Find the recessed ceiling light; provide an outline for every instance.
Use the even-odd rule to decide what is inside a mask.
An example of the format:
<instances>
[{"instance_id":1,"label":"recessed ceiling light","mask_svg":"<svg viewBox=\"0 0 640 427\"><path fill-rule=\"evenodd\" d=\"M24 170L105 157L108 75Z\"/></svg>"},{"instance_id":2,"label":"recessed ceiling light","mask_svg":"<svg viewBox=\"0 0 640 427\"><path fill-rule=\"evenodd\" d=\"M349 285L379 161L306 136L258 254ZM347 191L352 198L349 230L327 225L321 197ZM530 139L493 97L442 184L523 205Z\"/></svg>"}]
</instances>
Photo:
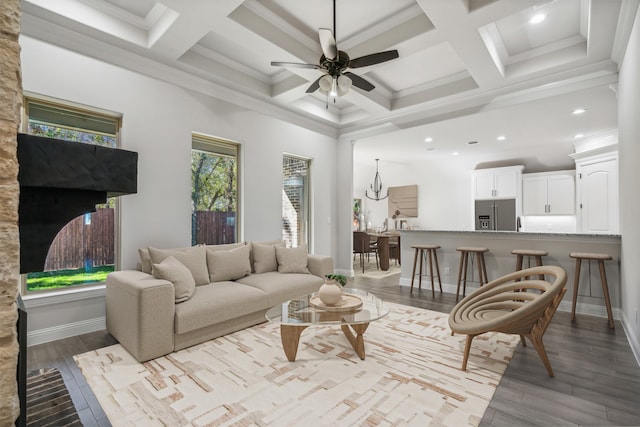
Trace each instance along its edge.
<instances>
[{"instance_id":1,"label":"recessed ceiling light","mask_svg":"<svg viewBox=\"0 0 640 427\"><path fill-rule=\"evenodd\" d=\"M529 21L532 24L537 24L545 20L546 16L545 14L540 13L531 17Z\"/></svg>"},{"instance_id":2,"label":"recessed ceiling light","mask_svg":"<svg viewBox=\"0 0 640 427\"><path fill-rule=\"evenodd\" d=\"M572 111L573 116L574 115L579 115L585 113L587 110L583 108L577 108Z\"/></svg>"},{"instance_id":3,"label":"recessed ceiling light","mask_svg":"<svg viewBox=\"0 0 640 427\"><path fill-rule=\"evenodd\" d=\"M584 135L579 133L574 136L575 139L579 139L583 137L584 137Z\"/></svg>"},{"instance_id":4,"label":"recessed ceiling light","mask_svg":"<svg viewBox=\"0 0 640 427\"><path fill-rule=\"evenodd\" d=\"M428 142L432 142L433 140L433 138L429 137L428 137L423 141Z\"/></svg>"},{"instance_id":5,"label":"recessed ceiling light","mask_svg":"<svg viewBox=\"0 0 640 427\"><path fill-rule=\"evenodd\" d=\"M498 141L502 141L506 140L506 136L502 135L498 136L497 139Z\"/></svg>"},{"instance_id":6,"label":"recessed ceiling light","mask_svg":"<svg viewBox=\"0 0 640 427\"><path fill-rule=\"evenodd\" d=\"M459 152L452 152L453 157L454 156L458 156L459 154Z\"/></svg>"}]
</instances>

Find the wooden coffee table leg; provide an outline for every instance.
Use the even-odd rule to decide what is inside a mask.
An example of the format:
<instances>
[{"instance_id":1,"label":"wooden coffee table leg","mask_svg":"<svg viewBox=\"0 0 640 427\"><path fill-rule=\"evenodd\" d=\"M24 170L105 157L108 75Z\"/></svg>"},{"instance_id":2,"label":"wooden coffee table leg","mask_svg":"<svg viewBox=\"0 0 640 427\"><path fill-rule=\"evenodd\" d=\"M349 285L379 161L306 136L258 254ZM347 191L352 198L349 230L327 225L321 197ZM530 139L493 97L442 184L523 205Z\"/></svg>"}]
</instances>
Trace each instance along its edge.
<instances>
[{"instance_id":1,"label":"wooden coffee table leg","mask_svg":"<svg viewBox=\"0 0 640 427\"><path fill-rule=\"evenodd\" d=\"M286 355L287 359L291 362L295 361L299 342L300 336L303 330L307 328L307 326L289 325L281 324L280 328L281 332L281 339L283 348Z\"/></svg>"},{"instance_id":2,"label":"wooden coffee table leg","mask_svg":"<svg viewBox=\"0 0 640 427\"><path fill-rule=\"evenodd\" d=\"M344 333L348 340L351 344L357 355L363 360L365 359L365 355L364 340L363 335L370 323L364 323L362 324L358 324L350 325L352 329L356 332L356 336L352 333L348 325L342 325L341 327Z\"/></svg>"}]
</instances>

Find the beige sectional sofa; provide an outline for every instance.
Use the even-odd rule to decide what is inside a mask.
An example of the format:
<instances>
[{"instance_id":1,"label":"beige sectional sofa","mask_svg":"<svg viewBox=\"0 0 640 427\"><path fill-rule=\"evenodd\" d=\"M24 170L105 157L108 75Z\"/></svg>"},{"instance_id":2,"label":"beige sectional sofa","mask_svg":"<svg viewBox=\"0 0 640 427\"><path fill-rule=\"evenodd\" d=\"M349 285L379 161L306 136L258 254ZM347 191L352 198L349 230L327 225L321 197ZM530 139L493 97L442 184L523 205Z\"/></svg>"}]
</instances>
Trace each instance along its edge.
<instances>
[{"instance_id":1,"label":"beige sectional sofa","mask_svg":"<svg viewBox=\"0 0 640 427\"><path fill-rule=\"evenodd\" d=\"M269 308L294 297L317 291L324 282L324 275L333 273L332 257L308 254L305 248L285 248L282 240L224 245L200 245L187 248L171 249L140 248L140 270L117 271L109 274L106 281L106 322L108 331L139 361L146 361L265 321L265 313Z\"/></svg>"}]
</instances>

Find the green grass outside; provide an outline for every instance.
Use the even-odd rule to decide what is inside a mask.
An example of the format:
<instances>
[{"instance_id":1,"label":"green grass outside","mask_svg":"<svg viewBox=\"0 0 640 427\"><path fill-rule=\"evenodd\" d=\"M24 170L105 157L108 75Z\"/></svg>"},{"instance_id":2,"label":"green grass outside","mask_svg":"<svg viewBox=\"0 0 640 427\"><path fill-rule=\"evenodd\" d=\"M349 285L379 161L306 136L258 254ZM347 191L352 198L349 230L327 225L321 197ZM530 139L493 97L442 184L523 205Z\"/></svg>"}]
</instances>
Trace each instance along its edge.
<instances>
[{"instance_id":1,"label":"green grass outside","mask_svg":"<svg viewBox=\"0 0 640 427\"><path fill-rule=\"evenodd\" d=\"M104 282L108 274L114 271L114 265L108 265L89 268L84 268L44 272L30 273L27 276L27 291L51 290L87 284Z\"/></svg>"}]
</instances>

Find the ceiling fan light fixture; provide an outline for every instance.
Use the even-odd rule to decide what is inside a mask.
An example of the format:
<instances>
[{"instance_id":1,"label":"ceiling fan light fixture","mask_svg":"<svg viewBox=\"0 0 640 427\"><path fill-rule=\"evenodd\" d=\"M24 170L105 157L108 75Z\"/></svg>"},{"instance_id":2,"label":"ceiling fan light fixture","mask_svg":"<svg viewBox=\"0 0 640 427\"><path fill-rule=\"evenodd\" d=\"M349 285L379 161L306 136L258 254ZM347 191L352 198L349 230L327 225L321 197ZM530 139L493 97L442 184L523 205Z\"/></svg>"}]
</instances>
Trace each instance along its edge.
<instances>
[{"instance_id":1,"label":"ceiling fan light fixture","mask_svg":"<svg viewBox=\"0 0 640 427\"><path fill-rule=\"evenodd\" d=\"M338 96L338 91L337 80L334 76L331 80L331 85L330 89L329 94L330 97L334 97Z\"/></svg>"},{"instance_id":2,"label":"ceiling fan light fixture","mask_svg":"<svg viewBox=\"0 0 640 427\"><path fill-rule=\"evenodd\" d=\"M331 89L333 82L333 80L331 76L327 74L320 78L319 82L319 86L323 93L328 93Z\"/></svg>"},{"instance_id":3,"label":"ceiling fan light fixture","mask_svg":"<svg viewBox=\"0 0 640 427\"><path fill-rule=\"evenodd\" d=\"M364 78L347 70L351 68L363 68L389 61L400 57L397 50L384 51L366 55L351 59L347 53L338 49L336 41L336 1L333 0L333 30L326 28L319 28L318 33L322 53L318 64L296 63L289 62L271 61L272 66L316 69L324 73L309 86L305 92L310 94L318 90L323 94L334 98L334 103L336 97L346 95L353 86L368 93L376 87Z\"/></svg>"},{"instance_id":4,"label":"ceiling fan light fixture","mask_svg":"<svg viewBox=\"0 0 640 427\"><path fill-rule=\"evenodd\" d=\"M347 91L351 88L352 84L352 81L348 76L344 75L340 75L337 80L337 84L339 88L345 91Z\"/></svg>"}]
</instances>

